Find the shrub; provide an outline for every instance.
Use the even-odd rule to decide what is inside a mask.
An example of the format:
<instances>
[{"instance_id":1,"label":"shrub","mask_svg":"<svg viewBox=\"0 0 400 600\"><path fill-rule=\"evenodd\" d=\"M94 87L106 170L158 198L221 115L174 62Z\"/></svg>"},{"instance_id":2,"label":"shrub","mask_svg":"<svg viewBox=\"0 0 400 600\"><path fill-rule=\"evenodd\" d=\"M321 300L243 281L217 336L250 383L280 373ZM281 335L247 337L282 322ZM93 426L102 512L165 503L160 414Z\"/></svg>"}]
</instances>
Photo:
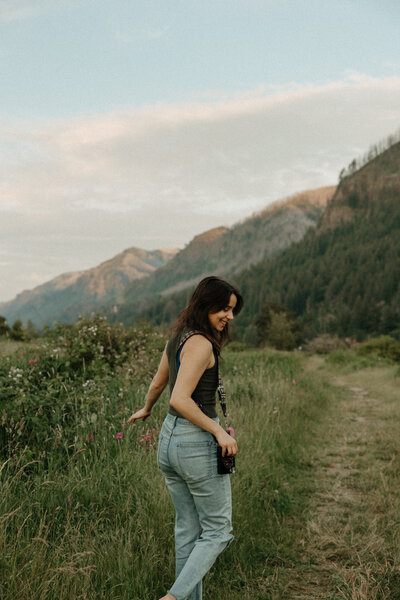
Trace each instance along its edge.
<instances>
[{"instance_id":1,"label":"shrub","mask_svg":"<svg viewBox=\"0 0 400 600\"><path fill-rule=\"evenodd\" d=\"M321 354L326 354L342 349L346 348L345 342L336 336L332 336L328 334L323 334L307 342L304 348L307 352Z\"/></svg>"},{"instance_id":2,"label":"shrub","mask_svg":"<svg viewBox=\"0 0 400 600\"><path fill-rule=\"evenodd\" d=\"M292 350L299 344L301 337L300 325L297 321L294 314L286 310L284 306L278 303L270 302L266 302L255 322L256 332L257 330L258 343L262 344L266 342L275 348L281 350Z\"/></svg>"},{"instance_id":3,"label":"shrub","mask_svg":"<svg viewBox=\"0 0 400 600\"><path fill-rule=\"evenodd\" d=\"M150 327L123 329L120 324L110 325L104 317L81 318L71 326L58 325L36 344L22 344L20 350L13 355L0 358L0 396L2 400L2 412L0 416L0 454L5 459L19 448L35 448L39 455L62 444L65 449L74 447L77 439L83 440L101 430L106 434L113 431L116 418L121 422L122 414L118 415L124 402L132 408L142 403L142 390L150 381L157 367L165 341L164 336Z\"/></svg>"},{"instance_id":4,"label":"shrub","mask_svg":"<svg viewBox=\"0 0 400 600\"><path fill-rule=\"evenodd\" d=\"M377 338L373 338L364 344L359 348L358 353L363 356L370 354L376 354L381 357L397 362L400 362L400 342L388 335L384 335Z\"/></svg>"}]
</instances>

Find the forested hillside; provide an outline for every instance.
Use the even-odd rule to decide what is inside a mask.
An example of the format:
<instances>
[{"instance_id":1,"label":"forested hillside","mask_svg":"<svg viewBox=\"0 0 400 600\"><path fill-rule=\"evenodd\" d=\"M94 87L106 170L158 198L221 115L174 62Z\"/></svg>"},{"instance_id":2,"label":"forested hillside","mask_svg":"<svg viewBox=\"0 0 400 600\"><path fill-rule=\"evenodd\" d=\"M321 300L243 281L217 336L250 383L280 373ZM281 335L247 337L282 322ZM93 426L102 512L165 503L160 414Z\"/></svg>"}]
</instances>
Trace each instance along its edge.
<instances>
[{"instance_id":1,"label":"forested hillside","mask_svg":"<svg viewBox=\"0 0 400 600\"><path fill-rule=\"evenodd\" d=\"M256 340L255 322L266 302L280 303L300 320L303 328L303 337L309 338L323 332L360 338L385 333L400 338L400 143L396 143L355 172L343 177L317 228L309 230L302 240L271 259L263 261L235 275L234 279L245 297L245 309L236 321L236 332L248 341ZM184 294L176 294L150 308L141 316L157 323L168 321L184 303L189 291Z\"/></svg>"}]
</instances>

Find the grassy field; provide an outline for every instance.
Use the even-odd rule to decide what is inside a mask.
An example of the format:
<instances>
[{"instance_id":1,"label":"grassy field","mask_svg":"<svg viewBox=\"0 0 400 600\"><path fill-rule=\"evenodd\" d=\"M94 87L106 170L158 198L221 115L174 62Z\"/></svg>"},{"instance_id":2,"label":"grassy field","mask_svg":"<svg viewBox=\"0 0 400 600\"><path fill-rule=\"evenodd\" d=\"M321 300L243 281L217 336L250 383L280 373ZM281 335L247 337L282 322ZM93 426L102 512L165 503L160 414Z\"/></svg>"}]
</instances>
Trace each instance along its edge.
<instances>
[{"instance_id":1,"label":"grassy field","mask_svg":"<svg viewBox=\"0 0 400 600\"><path fill-rule=\"evenodd\" d=\"M167 409L168 398L164 393L148 422L124 429L121 424L142 401L164 341L156 332L133 332L121 341L116 332L101 324L85 324L69 338L63 331L47 343L21 349L1 358L3 464L1 468L0 531L1 600L105 599L110 600L157 600L173 582L173 508L155 461L158 432ZM307 599L400 599L399 512L399 436L400 404L397 397L398 367L377 360L352 358L340 362L326 358L260 350L231 351L226 348L222 368L239 449L237 473L232 477L235 540L205 579L205 598L216 600Z\"/></svg>"}]
</instances>

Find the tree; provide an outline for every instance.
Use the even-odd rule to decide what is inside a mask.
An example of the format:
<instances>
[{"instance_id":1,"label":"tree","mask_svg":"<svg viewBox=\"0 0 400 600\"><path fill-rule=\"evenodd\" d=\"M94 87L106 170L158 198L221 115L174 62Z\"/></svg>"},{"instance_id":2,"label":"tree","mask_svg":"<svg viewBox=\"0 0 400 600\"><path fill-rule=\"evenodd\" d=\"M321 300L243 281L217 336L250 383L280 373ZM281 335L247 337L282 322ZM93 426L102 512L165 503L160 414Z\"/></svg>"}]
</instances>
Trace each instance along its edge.
<instances>
[{"instance_id":1,"label":"tree","mask_svg":"<svg viewBox=\"0 0 400 600\"><path fill-rule=\"evenodd\" d=\"M29 319L27 322L26 331L26 336L30 339L32 339L38 337L38 332L37 334L36 328L33 322Z\"/></svg>"},{"instance_id":2,"label":"tree","mask_svg":"<svg viewBox=\"0 0 400 600\"><path fill-rule=\"evenodd\" d=\"M257 333L258 343L261 344L267 342L277 349L288 350L294 349L301 339L301 331L300 326L293 313L289 312L283 305L275 302L267 302L263 307L258 317L255 322Z\"/></svg>"},{"instance_id":3,"label":"tree","mask_svg":"<svg viewBox=\"0 0 400 600\"><path fill-rule=\"evenodd\" d=\"M292 328L292 324L288 317L287 313L282 312L280 313L271 312L271 317L267 340L273 347L279 350L293 350L296 346L296 340Z\"/></svg>"},{"instance_id":4,"label":"tree","mask_svg":"<svg viewBox=\"0 0 400 600\"><path fill-rule=\"evenodd\" d=\"M10 337L15 340L20 341L24 340L25 334L22 322L20 319L16 319L18 320L15 320L10 330Z\"/></svg>"},{"instance_id":5,"label":"tree","mask_svg":"<svg viewBox=\"0 0 400 600\"><path fill-rule=\"evenodd\" d=\"M0 317L0 336L5 336L9 334L10 329L6 321L5 317L1 316Z\"/></svg>"}]
</instances>

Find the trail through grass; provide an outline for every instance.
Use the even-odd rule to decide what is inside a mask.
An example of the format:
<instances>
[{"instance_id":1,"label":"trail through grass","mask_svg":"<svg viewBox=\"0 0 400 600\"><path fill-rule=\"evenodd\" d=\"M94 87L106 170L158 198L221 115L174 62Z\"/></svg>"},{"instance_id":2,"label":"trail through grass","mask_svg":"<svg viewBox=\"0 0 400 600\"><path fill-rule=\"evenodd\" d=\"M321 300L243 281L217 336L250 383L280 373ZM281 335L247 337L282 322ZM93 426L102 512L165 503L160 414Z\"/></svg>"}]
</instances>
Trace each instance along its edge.
<instances>
[{"instance_id":1,"label":"trail through grass","mask_svg":"<svg viewBox=\"0 0 400 600\"><path fill-rule=\"evenodd\" d=\"M399 548L400 480L400 435L400 407L399 378L394 367L376 368L338 372L316 357L307 362L307 370L316 372L334 387L334 398L314 442L313 473L315 492L310 499L306 518L298 544L298 553L302 560L286 573L288 580L287 592L281 596L292 600L314 599L335 600L344 599L353 600L400 599L400 552Z\"/></svg>"}]
</instances>

